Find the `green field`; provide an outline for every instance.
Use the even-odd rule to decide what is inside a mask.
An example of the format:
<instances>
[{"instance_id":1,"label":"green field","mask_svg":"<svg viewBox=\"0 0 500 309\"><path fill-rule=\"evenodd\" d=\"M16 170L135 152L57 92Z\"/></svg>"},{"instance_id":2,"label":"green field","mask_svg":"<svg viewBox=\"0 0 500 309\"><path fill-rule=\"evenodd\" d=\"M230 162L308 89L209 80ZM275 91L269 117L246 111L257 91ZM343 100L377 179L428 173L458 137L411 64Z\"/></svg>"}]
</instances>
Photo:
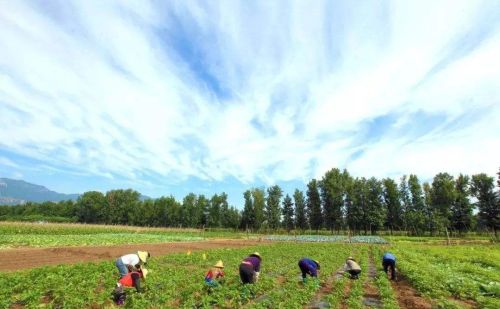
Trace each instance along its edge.
<instances>
[{"instance_id":1,"label":"green field","mask_svg":"<svg viewBox=\"0 0 500 309\"><path fill-rule=\"evenodd\" d=\"M339 308L344 304L349 308L364 308L364 290L367 283L374 285L380 294L379 305L383 308L399 308L395 294L387 278L380 269L380 257L388 247L397 254L400 270L413 286L429 298L437 306L445 308L462 308L460 300L469 300L478 308L499 308L500 250L499 245L479 246L452 246L414 245L400 244L389 246L358 244L310 243L275 243L277 244L237 249L225 249L194 252L190 255L180 254L152 257L149 267L151 273L145 284L146 292L140 295L130 290L126 308L185 308L206 307L233 308L237 307L254 308L300 308L311 303L330 308ZM110 295L118 275L112 260L107 262L41 268L4 274L0 278L0 308L19 306L28 308L43 307L60 308L113 307ZM237 269L239 261L249 253L256 250L263 255L261 279L256 285L245 287L240 285ZM222 259L226 266L226 279L223 286L208 294L202 280L206 270L217 259ZM301 283L297 260L304 256L312 257L321 261L320 286L311 280L305 285ZM364 270L360 280L353 281L336 273L348 255L356 256ZM376 276L369 276L370 255L377 269ZM329 286L328 293L322 292L325 286ZM345 292L346 283L350 285L349 292ZM202 259L205 252L207 259Z\"/></svg>"},{"instance_id":2,"label":"green field","mask_svg":"<svg viewBox=\"0 0 500 309\"><path fill-rule=\"evenodd\" d=\"M113 226L73 224L31 223L7 222L0 222L0 249L23 247L41 247L74 246L115 245L121 244L140 243L159 243L177 241L194 241L217 238L243 238L256 236L229 230L215 230L160 228L132 227L126 226Z\"/></svg>"}]
</instances>

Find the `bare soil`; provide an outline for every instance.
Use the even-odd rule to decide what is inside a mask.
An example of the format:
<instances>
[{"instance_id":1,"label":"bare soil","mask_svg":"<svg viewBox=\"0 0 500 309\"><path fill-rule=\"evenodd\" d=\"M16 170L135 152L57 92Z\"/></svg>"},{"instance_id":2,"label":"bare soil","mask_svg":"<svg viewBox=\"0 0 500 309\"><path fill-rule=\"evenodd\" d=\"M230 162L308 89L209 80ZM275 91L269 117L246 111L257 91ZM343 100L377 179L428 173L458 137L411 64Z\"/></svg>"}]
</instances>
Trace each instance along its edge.
<instances>
[{"instance_id":1,"label":"bare soil","mask_svg":"<svg viewBox=\"0 0 500 309\"><path fill-rule=\"evenodd\" d=\"M377 274L377 270L374 261L373 256L370 250L368 270L368 277L364 285L363 304L369 307L381 307L381 301L378 289L374 285L374 281Z\"/></svg>"},{"instance_id":2,"label":"bare soil","mask_svg":"<svg viewBox=\"0 0 500 309\"><path fill-rule=\"evenodd\" d=\"M392 286L397 298L400 308L406 309L432 309L432 304L428 300L423 297L412 287L401 273L398 273L396 281L391 282Z\"/></svg>"},{"instance_id":3,"label":"bare soil","mask_svg":"<svg viewBox=\"0 0 500 309\"><path fill-rule=\"evenodd\" d=\"M336 276L337 272L331 274L331 276L327 278L327 280L323 283L318 291L310 302L310 303L303 307L310 309L327 308L328 304L324 299L327 295L331 293L333 289L333 283L335 279L335 274Z\"/></svg>"},{"instance_id":4,"label":"bare soil","mask_svg":"<svg viewBox=\"0 0 500 309\"><path fill-rule=\"evenodd\" d=\"M178 242L166 243L144 244L118 245L117 246L73 247L41 248L25 248L0 250L0 271L8 272L24 269L28 269L50 265L71 264L83 262L98 262L106 260L114 260L120 256L140 250L150 252L152 256L157 256L190 251L195 251L222 248L237 248L260 244L268 244L269 242L258 240L240 240L219 239L217 240L212 240L193 242Z\"/></svg>"}]
</instances>

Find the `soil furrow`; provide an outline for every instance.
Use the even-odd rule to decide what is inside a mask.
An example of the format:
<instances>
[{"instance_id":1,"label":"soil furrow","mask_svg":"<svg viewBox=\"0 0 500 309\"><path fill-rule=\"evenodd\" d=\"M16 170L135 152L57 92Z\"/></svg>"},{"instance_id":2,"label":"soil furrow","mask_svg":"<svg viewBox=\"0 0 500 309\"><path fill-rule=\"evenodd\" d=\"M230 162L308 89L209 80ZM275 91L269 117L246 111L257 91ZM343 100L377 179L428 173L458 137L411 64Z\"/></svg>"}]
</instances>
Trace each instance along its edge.
<instances>
[{"instance_id":1,"label":"soil furrow","mask_svg":"<svg viewBox=\"0 0 500 309\"><path fill-rule=\"evenodd\" d=\"M253 240L206 240L208 241L190 242L178 242L166 243L144 244L118 245L117 246L73 247L43 248L33 248L11 249L0 250L0 271L14 271L22 269L28 269L50 265L68 264L72 264L84 262L98 262L108 260L112 261L122 255L141 250L149 251L153 257L175 253L181 253L191 251L225 248L236 248L264 244L269 244L269 242Z\"/></svg>"}]
</instances>

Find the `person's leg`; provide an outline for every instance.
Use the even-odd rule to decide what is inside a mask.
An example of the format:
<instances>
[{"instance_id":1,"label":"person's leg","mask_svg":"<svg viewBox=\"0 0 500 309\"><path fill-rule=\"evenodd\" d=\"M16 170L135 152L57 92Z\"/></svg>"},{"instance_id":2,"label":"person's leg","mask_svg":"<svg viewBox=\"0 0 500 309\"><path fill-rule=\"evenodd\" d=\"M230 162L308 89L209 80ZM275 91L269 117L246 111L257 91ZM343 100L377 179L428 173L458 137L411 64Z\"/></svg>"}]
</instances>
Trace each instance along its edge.
<instances>
[{"instance_id":1,"label":"person's leg","mask_svg":"<svg viewBox=\"0 0 500 309\"><path fill-rule=\"evenodd\" d=\"M254 276L253 271L251 268L245 265L240 265L239 271L240 275L240 278L243 284L253 283L252 281Z\"/></svg>"},{"instance_id":2,"label":"person's leg","mask_svg":"<svg viewBox=\"0 0 500 309\"><path fill-rule=\"evenodd\" d=\"M132 276L131 274L133 284L136 289L137 292L142 292L140 284L140 275L137 273L132 273Z\"/></svg>"},{"instance_id":3,"label":"person's leg","mask_svg":"<svg viewBox=\"0 0 500 309\"><path fill-rule=\"evenodd\" d=\"M124 277L128 273L128 269L124 263L122 262L121 258L118 258L115 263L115 264L119 271L120 275L120 277Z\"/></svg>"},{"instance_id":4,"label":"person's leg","mask_svg":"<svg viewBox=\"0 0 500 309\"><path fill-rule=\"evenodd\" d=\"M382 263L383 267L385 273L387 274L389 265L390 265L389 261L384 259Z\"/></svg>"},{"instance_id":5,"label":"person's leg","mask_svg":"<svg viewBox=\"0 0 500 309\"><path fill-rule=\"evenodd\" d=\"M392 261L391 266L391 279L394 280L396 279L396 271L395 269L396 265L395 261Z\"/></svg>"},{"instance_id":6,"label":"person's leg","mask_svg":"<svg viewBox=\"0 0 500 309\"><path fill-rule=\"evenodd\" d=\"M299 263L299 267L301 271L302 275L303 281L305 281L307 274L307 268L303 263Z\"/></svg>"}]
</instances>

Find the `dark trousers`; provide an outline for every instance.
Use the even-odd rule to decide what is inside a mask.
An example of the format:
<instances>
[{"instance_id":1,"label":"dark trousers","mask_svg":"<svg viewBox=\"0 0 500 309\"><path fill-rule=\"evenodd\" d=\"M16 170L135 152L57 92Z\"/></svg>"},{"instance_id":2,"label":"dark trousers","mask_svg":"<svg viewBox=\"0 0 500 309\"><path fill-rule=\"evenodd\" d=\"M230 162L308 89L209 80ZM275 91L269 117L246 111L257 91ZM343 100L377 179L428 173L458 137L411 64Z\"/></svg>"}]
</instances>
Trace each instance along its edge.
<instances>
[{"instance_id":1,"label":"dark trousers","mask_svg":"<svg viewBox=\"0 0 500 309\"><path fill-rule=\"evenodd\" d=\"M241 280L244 283L242 284L255 283L255 270L254 272L252 265L240 264L239 268L239 272Z\"/></svg>"},{"instance_id":2,"label":"dark trousers","mask_svg":"<svg viewBox=\"0 0 500 309\"><path fill-rule=\"evenodd\" d=\"M358 279L359 275L361 272L361 270L350 270L348 271L351 276L351 278Z\"/></svg>"},{"instance_id":3,"label":"dark trousers","mask_svg":"<svg viewBox=\"0 0 500 309\"><path fill-rule=\"evenodd\" d=\"M384 272L388 273L389 266L391 269L391 279L394 280L396 276L395 265L396 264L394 260L384 259L382 263L384 270Z\"/></svg>"}]
</instances>

